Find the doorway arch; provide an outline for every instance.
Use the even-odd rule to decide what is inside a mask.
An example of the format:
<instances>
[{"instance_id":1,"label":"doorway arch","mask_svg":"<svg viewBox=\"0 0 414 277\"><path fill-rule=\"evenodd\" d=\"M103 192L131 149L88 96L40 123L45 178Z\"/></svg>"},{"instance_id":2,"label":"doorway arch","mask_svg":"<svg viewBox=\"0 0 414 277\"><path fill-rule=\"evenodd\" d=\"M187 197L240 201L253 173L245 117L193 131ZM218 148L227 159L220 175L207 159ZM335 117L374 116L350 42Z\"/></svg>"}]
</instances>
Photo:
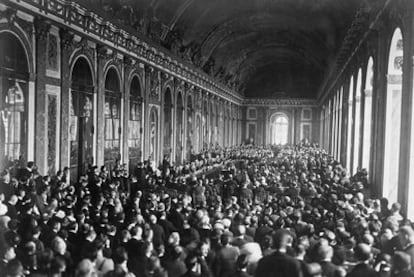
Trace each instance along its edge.
<instances>
[{"instance_id":1,"label":"doorway arch","mask_svg":"<svg viewBox=\"0 0 414 277\"><path fill-rule=\"evenodd\" d=\"M69 133L70 143L70 165L71 179L76 180L81 175L86 173L89 163L91 166L94 162L93 155L93 138L92 131L93 127L94 101L94 90L91 67L87 60L83 57L79 57L74 64L71 76L70 113Z\"/></svg>"},{"instance_id":2,"label":"doorway arch","mask_svg":"<svg viewBox=\"0 0 414 277\"><path fill-rule=\"evenodd\" d=\"M122 96L121 92L120 79L117 69L112 66L107 71L105 79L105 103L104 116L105 120L104 153L104 164L110 171L121 159L121 102Z\"/></svg>"},{"instance_id":3,"label":"doorway arch","mask_svg":"<svg viewBox=\"0 0 414 277\"><path fill-rule=\"evenodd\" d=\"M271 144L277 144L284 145L288 143L289 139L289 120L288 115L282 112L275 112L270 118L270 135L271 133L270 140Z\"/></svg>"},{"instance_id":4,"label":"doorway arch","mask_svg":"<svg viewBox=\"0 0 414 277\"><path fill-rule=\"evenodd\" d=\"M129 118L128 125L128 148L129 164L130 170L136 167L137 163L141 161L142 155L141 142L142 144L142 103L141 84L139 78L135 75L132 80L130 86Z\"/></svg>"}]
</instances>

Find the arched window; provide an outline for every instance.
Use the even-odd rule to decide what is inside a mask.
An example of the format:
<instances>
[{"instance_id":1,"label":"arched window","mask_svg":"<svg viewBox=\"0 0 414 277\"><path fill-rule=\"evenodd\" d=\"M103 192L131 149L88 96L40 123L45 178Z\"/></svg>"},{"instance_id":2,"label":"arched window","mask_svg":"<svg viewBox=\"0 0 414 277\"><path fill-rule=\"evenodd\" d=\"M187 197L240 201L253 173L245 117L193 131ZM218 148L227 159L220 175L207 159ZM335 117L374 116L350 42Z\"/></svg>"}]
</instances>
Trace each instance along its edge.
<instances>
[{"instance_id":1,"label":"arched window","mask_svg":"<svg viewBox=\"0 0 414 277\"><path fill-rule=\"evenodd\" d=\"M108 169L112 169L116 162L119 162L121 158L121 124L120 126L121 118L121 101L120 82L117 71L112 66L108 71L106 75L105 82L105 108L104 112L105 122L105 132L104 139L105 137L104 148L104 162Z\"/></svg>"},{"instance_id":2,"label":"arched window","mask_svg":"<svg viewBox=\"0 0 414 277\"><path fill-rule=\"evenodd\" d=\"M401 31L398 27L394 32L391 42L389 53L387 84L386 109L385 138L383 188L383 196L387 198L392 203L397 201L398 191L399 167L400 137L401 111L402 91L402 71L403 49L403 39Z\"/></svg>"},{"instance_id":3,"label":"arched window","mask_svg":"<svg viewBox=\"0 0 414 277\"><path fill-rule=\"evenodd\" d=\"M86 173L89 164L94 164L93 153L93 128L94 92L92 74L90 65L85 58L81 57L76 60L73 68L71 78L70 109L69 135L70 141L70 164L71 180L76 181L79 176Z\"/></svg>"},{"instance_id":4,"label":"arched window","mask_svg":"<svg viewBox=\"0 0 414 277\"><path fill-rule=\"evenodd\" d=\"M371 141L371 131L372 109L372 104L373 82L373 58L370 56L367 67L366 76L364 95L364 121L363 119L364 124L363 131L364 129L363 138L362 167L369 170Z\"/></svg>"},{"instance_id":5,"label":"arched window","mask_svg":"<svg viewBox=\"0 0 414 277\"><path fill-rule=\"evenodd\" d=\"M0 158L4 161L12 161L26 158L27 126L27 96L29 72L26 53L20 41L11 33L6 32L0 34L0 113Z\"/></svg>"},{"instance_id":6,"label":"arched window","mask_svg":"<svg viewBox=\"0 0 414 277\"><path fill-rule=\"evenodd\" d=\"M359 165L360 149L360 139L361 117L361 101L362 79L362 69L360 68L358 72L357 79L356 87L355 100L354 102L355 104L354 137L353 148L354 152L353 157L353 168L352 172L354 175L357 171Z\"/></svg>"},{"instance_id":7,"label":"arched window","mask_svg":"<svg viewBox=\"0 0 414 277\"><path fill-rule=\"evenodd\" d=\"M288 143L289 127L289 121L287 115L283 113L277 113L273 115L272 115L270 120L271 124L271 143L274 144L279 144L283 145Z\"/></svg>"},{"instance_id":8,"label":"arched window","mask_svg":"<svg viewBox=\"0 0 414 277\"><path fill-rule=\"evenodd\" d=\"M139 79L137 76L134 76L131 82L130 87L129 117L128 126L128 145L129 163L130 169L134 168L141 159L142 155L141 145L142 129L142 104L141 87Z\"/></svg>"},{"instance_id":9,"label":"arched window","mask_svg":"<svg viewBox=\"0 0 414 277\"><path fill-rule=\"evenodd\" d=\"M347 161L346 165L349 172L351 172L352 168L351 169L352 164L351 155L352 133L353 127L353 115L352 117L353 109L353 101L354 83L353 76L351 76L348 93L348 98L347 119L347 152L346 161Z\"/></svg>"}]
</instances>

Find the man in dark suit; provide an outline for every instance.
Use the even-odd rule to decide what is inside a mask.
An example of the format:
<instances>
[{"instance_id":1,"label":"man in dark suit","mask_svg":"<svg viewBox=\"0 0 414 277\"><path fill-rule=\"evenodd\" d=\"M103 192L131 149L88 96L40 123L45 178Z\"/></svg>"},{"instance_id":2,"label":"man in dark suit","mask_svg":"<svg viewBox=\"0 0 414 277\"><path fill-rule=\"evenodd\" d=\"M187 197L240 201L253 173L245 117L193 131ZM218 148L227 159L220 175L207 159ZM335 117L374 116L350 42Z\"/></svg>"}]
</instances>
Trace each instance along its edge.
<instances>
[{"instance_id":1,"label":"man in dark suit","mask_svg":"<svg viewBox=\"0 0 414 277\"><path fill-rule=\"evenodd\" d=\"M288 256L286 253L288 246L292 238L290 233L287 230L281 229L275 232L274 239L274 245L276 249L274 253L264 257L259 261L256 271L255 276L258 277L276 276L281 277L302 277L303 275L301 269L300 264L297 260L292 257Z\"/></svg>"},{"instance_id":2,"label":"man in dark suit","mask_svg":"<svg viewBox=\"0 0 414 277\"><path fill-rule=\"evenodd\" d=\"M5 169L1 174L0 183L0 193L3 193L5 197L6 200L8 200L12 194L16 193L16 187L13 186L11 182L11 176L9 170Z\"/></svg>"},{"instance_id":3,"label":"man in dark suit","mask_svg":"<svg viewBox=\"0 0 414 277\"><path fill-rule=\"evenodd\" d=\"M128 253L128 256L130 259L131 260L137 256L139 252L143 245L142 234L143 231L141 227L137 226L135 226L131 229L130 234L131 232L131 239L127 242L126 249Z\"/></svg>"},{"instance_id":4,"label":"man in dark suit","mask_svg":"<svg viewBox=\"0 0 414 277\"><path fill-rule=\"evenodd\" d=\"M410 255L411 261L411 265L414 265L414 230L409 226L402 226L399 230L398 236L399 236L404 252Z\"/></svg>"},{"instance_id":5,"label":"man in dark suit","mask_svg":"<svg viewBox=\"0 0 414 277\"><path fill-rule=\"evenodd\" d=\"M145 166L140 162L137 167L135 171L135 173L139 186L146 187L146 180L147 170ZM138 187L137 190L139 189Z\"/></svg>"},{"instance_id":6,"label":"man in dark suit","mask_svg":"<svg viewBox=\"0 0 414 277\"><path fill-rule=\"evenodd\" d=\"M166 239L167 238L168 238L172 232L177 232L178 230L174 226L167 218L167 216L165 211L161 211L159 217L158 224L161 225L164 231Z\"/></svg>"},{"instance_id":7,"label":"man in dark suit","mask_svg":"<svg viewBox=\"0 0 414 277\"><path fill-rule=\"evenodd\" d=\"M174 226L177 230L181 231L183 230L184 222L184 216L182 213L183 208L182 204L178 203L170 213L168 217L168 219Z\"/></svg>"},{"instance_id":8,"label":"man in dark suit","mask_svg":"<svg viewBox=\"0 0 414 277\"><path fill-rule=\"evenodd\" d=\"M150 226L153 232L153 243L155 248L157 248L161 245L163 245L166 240L166 238L164 230L162 226L157 223L157 217L153 214L151 214L150 217Z\"/></svg>"},{"instance_id":9,"label":"man in dark suit","mask_svg":"<svg viewBox=\"0 0 414 277\"><path fill-rule=\"evenodd\" d=\"M216 276L229 277L235 272L236 266L236 262L240 252L238 248L230 245L230 235L226 234L221 235L221 240L222 248L218 251L217 255L216 264Z\"/></svg>"},{"instance_id":10,"label":"man in dark suit","mask_svg":"<svg viewBox=\"0 0 414 277\"><path fill-rule=\"evenodd\" d=\"M354 268L345 276L348 277L376 277L380 275L369 265L369 262L372 256L370 246L364 243L359 243L354 249L354 256L355 258L358 262Z\"/></svg>"},{"instance_id":11,"label":"man in dark suit","mask_svg":"<svg viewBox=\"0 0 414 277\"><path fill-rule=\"evenodd\" d=\"M333 249L326 240L323 240L317 244L317 251L319 263L321 265L322 271L322 276L329 277L338 277L342 276L341 272L342 274L341 268L332 263L333 251Z\"/></svg>"},{"instance_id":12,"label":"man in dark suit","mask_svg":"<svg viewBox=\"0 0 414 277\"><path fill-rule=\"evenodd\" d=\"M33 175L33 172L35 165L33 161L29 161L26 168L21 168L19 171L19 179L22 180L26 180L30 179Z\"/></svg>"},{"instance_id":13,"label":"man in dark suit","mask_svg":"<svg viewBox=\"0 0 414 277\"><path fill-rule=\"evenodd\" d=\"M238 186L235 180L233 180L233 175L229 173L227 181L226 179L225 181L224 192L224 199L226 199L230 198L235 195L236 195L236 189Z\"/></svg>"}]
</instances>

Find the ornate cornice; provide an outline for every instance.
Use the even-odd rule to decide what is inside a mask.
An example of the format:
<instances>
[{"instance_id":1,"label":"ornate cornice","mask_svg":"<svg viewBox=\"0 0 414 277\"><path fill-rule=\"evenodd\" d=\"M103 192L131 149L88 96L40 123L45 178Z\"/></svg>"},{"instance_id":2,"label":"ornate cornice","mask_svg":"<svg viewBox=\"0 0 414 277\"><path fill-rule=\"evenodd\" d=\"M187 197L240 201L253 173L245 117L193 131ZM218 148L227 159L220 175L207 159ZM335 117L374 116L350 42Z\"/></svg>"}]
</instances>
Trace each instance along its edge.
<instances>
[{"instance_id":1,"label":"ornate cornice","mask_svg":"<svg viewBox=\"0 0 414 277\"><path fill-rule=\"evenodd\" d=\"M16 24L21 27L24 32L30 37L32 35L33 27L34 26L33 22L29 22L21 18L17 15L17 10L14 8L9 8L9 7L5 9L0 11L0 19L4 19L6 20L6 24L8 24L10 29L14 24Z\"/></svg>"},{"instance_id":2,"label":"ornate cornice","mask_svg":"<svg viewBox=\"0 0 414 277\"><path fill-rule=\"evenodd\" d=\"M10 26L13 25L17 17L17 13L16 9L10 8L6 8L5 10L1 11L0 12L0 19L1 19L5 18L8 23Z\"/></svg>"},{"instance_id":3,"label":"ornate cornice","mask_svg":"<svg viewBox=\"0 0 414 277\"><path fill-rule=\"evenodd\" d=\"M297 98L287 99L272 99L265 98L261 99L245 99L243 102L243 106L249 106L270 107L279 106L288 107L317 107L317 102L316 100L308 99L301 99Z\"/></svg>"},{"instance_id":4,"label":"ornate cornice","mask_svg":"<svg viewBox=\"0 0 414 277\"><path fill-rule=\"evenodd\" d=\"M392 0L383 0L376 3L374 2L367 6L361 5L360 9L358 10L345 38L336 59L336 63L330 71L329 74L321 88L318 94L319 103L323 103L335 86L349 66L348 65L354 60L357 53L362 49L364 44L372 37L373 33L385 27L382 16L388 8ZM366 4L369 2L363 2Z\"/></svg>"},{"instance_id":5,"label":"ornate cornice","mask_svg":"<svg viewBox=\"0 0 414 277\"><path fill-rule=\"evenodd\" d=\"M174 76L219 96L229 101L239 104L242 102L243 97L234 91L212 79L209 75L185 61L177 57L173 57L171 53L142 36L138 33L132 33L123 29L92 11L87 9L79 4L68 0L21 0L19 1L5 1L11 5L18 6L35 15L40 15L48 18L51 22L54 21L83 34L91 39L115 49L123 54L129 55L161 70L169 73Z\"/></svg>"}]
</instances>

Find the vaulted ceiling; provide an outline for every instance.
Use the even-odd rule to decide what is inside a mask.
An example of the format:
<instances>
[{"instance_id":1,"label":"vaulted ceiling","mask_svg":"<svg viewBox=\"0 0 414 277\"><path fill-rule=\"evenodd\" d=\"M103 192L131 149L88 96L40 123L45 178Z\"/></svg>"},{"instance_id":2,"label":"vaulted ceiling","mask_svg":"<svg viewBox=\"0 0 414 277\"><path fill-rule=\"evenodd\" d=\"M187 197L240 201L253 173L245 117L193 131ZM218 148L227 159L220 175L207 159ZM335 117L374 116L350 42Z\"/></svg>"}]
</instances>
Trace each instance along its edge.
<instances>
[{"instance_id":1,"label":"vaulted ceiling","mask_svg":"<svg viewBox=\"0 0 414 277\"><path fill-rule=\"evenodd\" d=\"M294 97L315 98L319 88L333 65L344 38L358 9L366 1L358 0L88 0L90 4L103 9L106 14L122 24L134 29L165 47L175 54L199 67L207 73L248 97Z\"/></svg>"}]
</instances>

